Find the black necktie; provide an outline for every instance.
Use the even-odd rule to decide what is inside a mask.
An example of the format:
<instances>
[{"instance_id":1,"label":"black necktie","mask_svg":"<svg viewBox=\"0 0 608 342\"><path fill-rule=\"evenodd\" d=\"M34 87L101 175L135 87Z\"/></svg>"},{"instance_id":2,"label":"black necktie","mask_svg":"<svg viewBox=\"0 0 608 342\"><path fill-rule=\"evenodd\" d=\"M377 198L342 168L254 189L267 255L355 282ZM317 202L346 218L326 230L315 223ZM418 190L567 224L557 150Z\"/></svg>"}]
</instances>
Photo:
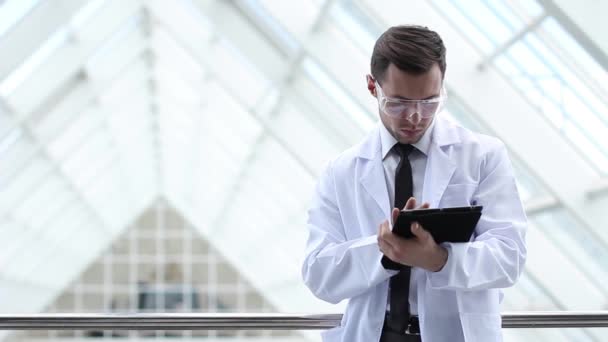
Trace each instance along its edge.
<instances>
[{"instance_id":1,"label":"black necktie","mask_svg":"<svg viewBox=\"0 0 608 342\"><path fill-rule=\"evenodd\" d=\"M409 298L410 266L402 266L400 272L391 278L389 282L390 288L390 306L389 325L394 329L398 331L405 331L409 317ZM408 156L413 149L412 145L397 143L393 148L400 156L400 161L397 167L395 175L395 197L394 208L403 209L407 201L413 194L413 186L412 171Z\"/></svg>"}]
</instances>

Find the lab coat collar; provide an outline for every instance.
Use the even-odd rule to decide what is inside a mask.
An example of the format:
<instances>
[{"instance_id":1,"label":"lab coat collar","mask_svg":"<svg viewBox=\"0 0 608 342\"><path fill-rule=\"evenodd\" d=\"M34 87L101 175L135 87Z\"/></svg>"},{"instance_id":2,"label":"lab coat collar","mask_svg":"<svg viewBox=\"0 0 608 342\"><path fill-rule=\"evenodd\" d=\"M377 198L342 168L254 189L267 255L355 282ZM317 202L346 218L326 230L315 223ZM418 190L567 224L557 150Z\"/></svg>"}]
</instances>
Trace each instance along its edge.
<instances>
[{"instance_id":1,"label":"lab coat collar","mask_svg":"<svg viewBox=\"0 0 608 342\"><path fill-rule=\"evenodd\" d=\"M461 140L456 131L456 125L438 115L425 134L427 141L423 143L419 142L414 145L419 144L423 150L427 151L427 156L434 146L440 147L460 143ZM382 159L388 151L383 151L381 133L382 129L386 130L382 123L378 122L376 127L370 133L359 146L357 155L361 158L368 159L374 159L378 158ZM387 131L386 132L394 141L394 137ZM390 144L390 139L386 144Z\"/></svg>"},{"instance_id":2,"label":"lab coat collar","mask_svg":"<svg viewBox=\"0 0 608 342\"><path fill-rule=\"evenodd\" d=\"M431 142L428 151L427 168L425 174L424 189L421 201L430 203L431 207L436 207L454 172L456 167L442 147L458 143L461 141L454 124L437 116L431 136ZM386 185L382 160L382 150L381 127L382 123L378 123L378 125L358 147L358 156L369 161L363 169L359 180L367 192L375 201L388 219L392 209Z\"/></svg>"}]
</instances>

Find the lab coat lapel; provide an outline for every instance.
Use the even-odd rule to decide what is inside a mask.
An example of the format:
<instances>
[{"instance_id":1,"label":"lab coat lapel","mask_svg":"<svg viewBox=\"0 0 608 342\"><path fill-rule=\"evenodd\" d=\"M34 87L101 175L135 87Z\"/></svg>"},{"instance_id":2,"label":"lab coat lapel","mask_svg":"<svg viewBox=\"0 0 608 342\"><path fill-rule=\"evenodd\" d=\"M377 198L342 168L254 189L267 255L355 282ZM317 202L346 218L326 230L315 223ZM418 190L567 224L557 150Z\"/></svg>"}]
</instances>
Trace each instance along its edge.
<instances>
[{"instance_id":1,"label":"lab coat lapel","mask_svg":"<svg viewBox=\"0 0 608 342\"><path fill-rule=\"evenodd\" d=\"M390 217L391 206L385 179L383 163L382 162L380 134L378 126L368 137L362 145L359 151L359 156L363 165L361 175L359 182L365 190L373 199L386 218Z\"/></svg>"},{"instance_id":2,"label":"lab coat lapel","mask_svg":"<svg viewBox=\"0 0 608 342\"><path fill-rule=\"evenodd\" d=\"M423 198L423 202L429 202L431 208L437 207L442 196L447 187L456 168L455 163L449 158L449 145L459 143L460 139L452 128L452 124L441 118L436 118L437 122L432 133L432 142L429 151L424 181Z\"/></svg>"}]
</instances>

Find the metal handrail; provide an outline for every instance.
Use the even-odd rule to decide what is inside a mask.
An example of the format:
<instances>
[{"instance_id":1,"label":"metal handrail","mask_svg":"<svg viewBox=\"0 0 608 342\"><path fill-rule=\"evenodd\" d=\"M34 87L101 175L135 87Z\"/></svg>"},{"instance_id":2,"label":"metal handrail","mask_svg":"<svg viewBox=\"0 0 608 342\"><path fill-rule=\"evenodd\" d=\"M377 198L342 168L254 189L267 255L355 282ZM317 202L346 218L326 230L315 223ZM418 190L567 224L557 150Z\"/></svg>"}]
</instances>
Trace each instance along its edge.
<instances>
[{"instance_id":1,"label":"metal handrail","mask_svg":"<svg viewBox=\"0 0 608 342\"><path fill-rule=\"evenodd\" d=\"M0 330L75 330L88 329L111 330L262 330L315 330L332 328L340 324L342 314L251 314L169 313L129 314L28 314L0 315ZM608 327L608 311L579 312L567 311L539 312L514 312L502 314L502 328L573 328Z\"/></svg>"}]
</instances>

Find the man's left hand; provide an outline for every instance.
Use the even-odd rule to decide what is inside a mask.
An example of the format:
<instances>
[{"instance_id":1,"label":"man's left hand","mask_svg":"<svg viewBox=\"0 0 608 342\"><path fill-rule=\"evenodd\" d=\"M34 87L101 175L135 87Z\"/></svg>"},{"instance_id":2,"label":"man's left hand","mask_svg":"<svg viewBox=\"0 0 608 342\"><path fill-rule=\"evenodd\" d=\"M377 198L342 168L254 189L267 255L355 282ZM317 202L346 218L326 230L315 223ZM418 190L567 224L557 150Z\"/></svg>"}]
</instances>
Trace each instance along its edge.
<instances>
[{"instance_id":1,"label":"man's left hand","mask_svg":"<svg viewBox=\"0 0 608 342\"><path fill-rule=\"evenodd\" d=\"M445 248L437 244L430 233L426 230L417 222L412 223L410 229L414 236L412 239L405 239L392 233L387 221L379 227L378 240L378 244L382 253L390 259L398 263L415 267L419 267L431 271L436 272L441 270L447 261L448 253ZM416 200L410 197L404 209L410 210L416 207ZM399 209L394 208L392 214L394 224L399 213ZM426 203L419 208L427 208L430 206Z\"/></svg>"}]
</instances>

